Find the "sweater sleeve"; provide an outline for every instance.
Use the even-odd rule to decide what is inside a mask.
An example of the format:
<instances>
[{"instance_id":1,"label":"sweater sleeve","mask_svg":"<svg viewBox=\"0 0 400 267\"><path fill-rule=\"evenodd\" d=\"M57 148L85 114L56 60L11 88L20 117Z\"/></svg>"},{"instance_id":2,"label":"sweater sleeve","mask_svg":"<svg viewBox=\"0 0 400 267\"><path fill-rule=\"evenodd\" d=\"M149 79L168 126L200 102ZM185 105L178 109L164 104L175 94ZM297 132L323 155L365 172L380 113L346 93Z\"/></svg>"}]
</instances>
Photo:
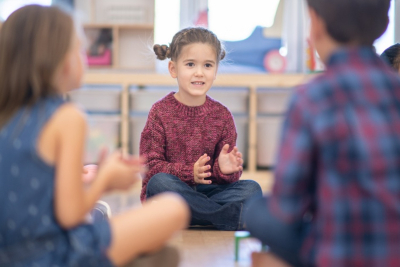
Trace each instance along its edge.
<instances>
[{"instance_id":1,"label":"sweater sleeve","mask_svg":"<svg viewBox=\"0 0 400 267\"><path fill-rule=\"evenodd\" d=\"M178 177L187 184L192 185L194 184L193 168L194 162L192 165L188 165L181 163L171 163L166 160L166 136L164 128L155 108L153 107L150 112L144 129L141 135L140 146L140 155L146 157L148 171L143 181L143 186L146 186L151 177L158 173L167 173Z\"/></svg>"},{"instance_id":2,"label":"sweater sleeve","mask_svg":"<svg viewBox=\"0 0 400 267\"><path fill-rule=\"evenodd\" d=\"M227 118L220 142L217 144L214 157L214 162L212 170L212 175L216 180L217 183L220 184L232 183L238 181L242 173L242 171L226 175L221 172L219 165L218 158L222 149L225 144L229 144L229 153L236 145L237 134L235 124L231 113L228 110Z\"/></svg>"}]
</instances>

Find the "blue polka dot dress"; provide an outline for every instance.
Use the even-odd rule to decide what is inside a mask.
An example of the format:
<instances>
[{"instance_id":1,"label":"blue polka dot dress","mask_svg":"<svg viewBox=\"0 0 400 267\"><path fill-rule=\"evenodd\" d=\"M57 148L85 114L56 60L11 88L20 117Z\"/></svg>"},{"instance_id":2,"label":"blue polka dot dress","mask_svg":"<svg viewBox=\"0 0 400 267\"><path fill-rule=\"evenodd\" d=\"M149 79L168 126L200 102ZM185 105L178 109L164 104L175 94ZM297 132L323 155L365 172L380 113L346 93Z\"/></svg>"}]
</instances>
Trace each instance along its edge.
<instances>
[{"instance_id":1,"label":"blue polka dot dress","mask_svg":"<svg viewBox=\"0 0 400 267\"><path fill-rule=\"evenodd\" d=\"M55 167L44 162L39 155L36 148L39 134L52 115L64 102L61 97L57 96L43 99L30 108L21 108L0 130L0 266L85 266L113 266L105 254L110 243L111 235L109 223L105 220L80 225L70 230L63 230L57 222L54 213L54 191Z\"/></svg>"}]
</instances>

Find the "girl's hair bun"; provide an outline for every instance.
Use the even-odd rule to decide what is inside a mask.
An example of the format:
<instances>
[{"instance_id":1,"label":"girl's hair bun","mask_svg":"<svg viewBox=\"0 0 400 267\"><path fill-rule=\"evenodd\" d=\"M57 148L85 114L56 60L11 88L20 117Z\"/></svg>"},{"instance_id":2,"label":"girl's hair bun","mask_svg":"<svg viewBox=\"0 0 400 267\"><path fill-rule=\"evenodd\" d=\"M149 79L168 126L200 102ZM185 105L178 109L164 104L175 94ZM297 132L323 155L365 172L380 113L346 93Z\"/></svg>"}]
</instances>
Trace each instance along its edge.
<instances>
[{"instance_id":1,"label":"girl's hair bun","mask_svg":"<svg viewBox=\"0 0 400 267\"><path fill-rule=\"evenodd\" d=\"M157 59L161 60L165 60L166 58L170 58L170 48L166 45L159 45L157 44L153 46L153 49L157 57Z\"/></svg>"},{"instance_id":2,"label":"girl's hair bun","mask_svg":"<svg viewBox=\"0 0 400 267\"><path fill-rule=\"evenodd\" d=\"M226 54L225 50L223 49L222 48L220 55L220 60L223 60L225 58Z\"/></svg>"}]
</instances>

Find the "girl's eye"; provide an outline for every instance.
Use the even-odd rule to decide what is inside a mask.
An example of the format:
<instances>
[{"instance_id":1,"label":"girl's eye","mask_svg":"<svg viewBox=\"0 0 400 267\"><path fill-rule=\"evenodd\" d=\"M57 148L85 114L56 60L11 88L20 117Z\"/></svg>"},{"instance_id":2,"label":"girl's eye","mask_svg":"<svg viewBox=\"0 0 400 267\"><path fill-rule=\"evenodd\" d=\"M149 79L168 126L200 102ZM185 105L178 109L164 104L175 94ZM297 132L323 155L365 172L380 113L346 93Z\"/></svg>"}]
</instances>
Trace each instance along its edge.
<instances>
[{"instance_id":1,"label":"girl's eye","mask_svg":"<svg viewBox=\"0 0 400 267\"><path fill-rule=\"evenodd\" d=\"M187 63L187 66L192 67L194 66L194 63Z\"/></svg>"},{"instance_id":2,"label":"girl's eye","mask_svg":"<svg viewBox=\"0 0 400 267\"><path fill-rule=\"evenodd\" d=\"M212 64L208 63L204 65L208 68L212 67Z\"/></svg>"}]
</instances>

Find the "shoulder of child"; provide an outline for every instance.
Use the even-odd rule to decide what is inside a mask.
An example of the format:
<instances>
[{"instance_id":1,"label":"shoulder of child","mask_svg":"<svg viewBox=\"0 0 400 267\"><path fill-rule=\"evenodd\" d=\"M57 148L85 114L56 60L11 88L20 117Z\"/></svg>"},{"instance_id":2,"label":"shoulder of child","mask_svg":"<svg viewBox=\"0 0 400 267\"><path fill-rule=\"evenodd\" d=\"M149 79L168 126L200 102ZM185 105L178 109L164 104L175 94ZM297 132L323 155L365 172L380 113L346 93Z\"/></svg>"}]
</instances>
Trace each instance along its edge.
<instances>
[{"instance_id":1,"label":"shoulder of child","mask_svg":"<svg viewBox=\"0 0 400 267\"><path fill-rule=\"evenodd\" d=\"M150 110L150 113L152 113L166 110L171 104L171 93L173 98L173 92L172 92L170 93L169 93L165 96L159 100L155 102L152 106Z\"/></svg>"},{"instance_id":2,"label":"shoulder of child","mask_svg":"<svg viewBox=\"0 0 400 267\"><path fill-rule=\"evenodd\" d=\"M303 84L299 85L295 87L293 92L298 96L296 97L305 98L313 98L313 96L317 96L321 94L325 94L324 89L330 89L332 86L331 82L337 80L331 75L333 74L322 73L312 78L307 82Z\"/></svg>"},{"instance_id":3,"label":"shoulder of child","mask_svg":"<svg viewBox=\"0 0 400 267\"><path fill-rule=\"evenodd\" d=\"M329 100L334 92L335 88L334 83L337 80L329 74L329 78L326 72L310 79L308 82L297 86L293 88L292 94L288 103L290 107L294 106L301 107L302 110L310 110L318 106L325 101L331 102Z\"/></svg>"},{"instance_id":4,"label":"shoulder of child","mask_svg":"<svg viewBox=\"0 0 400 267\"><path fill-rule=\"evenodd\" d=\"M84 112L76 105L72 103L66 103L59 108L54 115L53 120L56 124L64 129L66 129L70 130L77 127L84 127L86 124L86 116Z\"/></svg>"},{"instance_id":5,"label":"shoulder of child","mask_svg":"<svg viewBox=\"0 0 400 267\"><path fill-rule=\"evenodd\" d=\"M231 113L230 111L225 105L218 101L214 99L209 96L207 96L209 102L210 101L212 104L212 106L215 111L220 112L224 112Z\"/></svg>"}]
</instances>

